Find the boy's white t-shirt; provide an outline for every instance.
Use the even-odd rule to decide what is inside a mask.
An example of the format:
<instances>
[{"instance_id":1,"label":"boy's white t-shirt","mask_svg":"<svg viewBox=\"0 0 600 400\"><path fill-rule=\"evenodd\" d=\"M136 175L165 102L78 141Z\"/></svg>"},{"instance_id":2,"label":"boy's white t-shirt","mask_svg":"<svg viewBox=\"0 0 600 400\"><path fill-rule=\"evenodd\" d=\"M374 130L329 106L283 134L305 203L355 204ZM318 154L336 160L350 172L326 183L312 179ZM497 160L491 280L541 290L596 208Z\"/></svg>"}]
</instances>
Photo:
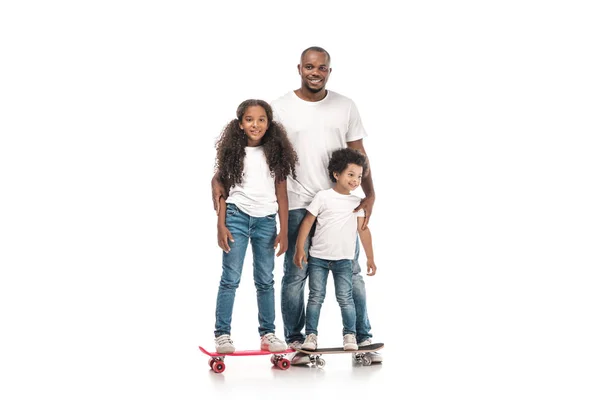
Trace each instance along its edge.
<instances>
[{"instance_id":1,"label":"boy's white t-shirt","mask_svg":"<svg viewBox=\"0 0 600 400\"><path fill-rule=\"evenodd\" d=\"M313 215L317 217L316 228L309 251L310 256L328 260L354 259L356 247L357 223L359 217L364 217L364 209L354 212L356 207L360 204L361 198L352 194L348 195L341 194L332 189L327 189L317 193L312 201L306 209Z\"/></svg>"},{"instance_id":2,"label":"boy's white t-shirt","mask_svg":"<svg viewBox=\"0 0 600 400\"><path fill-rule=\"evenodd\" d=\"M356 141L367 136L356 105L351 99L332 91L328 90L326 97L319 102L310 102L301 99L292 91L275 100L271 104L274 114L274 119L283 125L299 159L296 169L297 178L288 177L287 183L289 210L306 208L319 191L332 188L333 184L328 175L328 165L331 154L338 149L347 147L347 142Z\"/></svg>"},{"instance_id":3,"label":"boy's white t-shirt","mask_svg":"<svg viewBox=\"0 0 600 400\"><path fill-rule=\"evenodd\" d=\"M253 217L264 217L278 212L278 204L275 192L275 180L270 171L262 146L255 147L245 147L246 155L244 159L244 163L242 183L231 188L229 195L225 203L233 203L244 212Z\"/></svg>"}]
</instances>

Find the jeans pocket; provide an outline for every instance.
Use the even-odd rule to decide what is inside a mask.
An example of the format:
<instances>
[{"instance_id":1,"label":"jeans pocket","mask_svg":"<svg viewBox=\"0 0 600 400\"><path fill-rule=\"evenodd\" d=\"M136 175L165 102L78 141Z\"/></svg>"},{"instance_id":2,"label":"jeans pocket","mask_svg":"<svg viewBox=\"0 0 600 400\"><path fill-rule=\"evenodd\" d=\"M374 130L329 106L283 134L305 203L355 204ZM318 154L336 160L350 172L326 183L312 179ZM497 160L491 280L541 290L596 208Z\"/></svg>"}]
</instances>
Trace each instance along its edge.
<instances>
[{"instance_id":1,"label":"jeans pocket","mask_svg":"<svg viewBox=\"0 0 600 400\"><path fill-rule=\"evenodd\" d=\"M226 215L228 216L232 216L236 215L239 211L239 209L233 204L227 204L226 209Z\"/></svg>"},{"instance_id":2,"label":"jeans pocket","mask_svg":"<svg viewBox=\"0 0 600 400\"><path fill-rule=\"evenodd\" d=\"M265 218L270 221L274 221L276 218L276 214L270 214L272 215L267 215Z\"/></svg>"}]
</instances>

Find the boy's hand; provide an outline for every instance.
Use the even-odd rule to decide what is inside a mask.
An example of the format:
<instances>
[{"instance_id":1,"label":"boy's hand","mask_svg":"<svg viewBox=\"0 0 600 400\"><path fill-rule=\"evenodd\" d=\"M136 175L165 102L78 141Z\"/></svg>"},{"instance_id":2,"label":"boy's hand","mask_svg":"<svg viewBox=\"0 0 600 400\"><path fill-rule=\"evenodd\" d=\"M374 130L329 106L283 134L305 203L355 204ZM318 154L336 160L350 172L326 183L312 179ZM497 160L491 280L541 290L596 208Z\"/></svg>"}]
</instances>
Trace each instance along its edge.
<instances>
[{"instance_id":1,"label":"boy's hand","mask_svg":"<svg viewBox=\"0 0 600 400\"><path fill-rule=\"evenodd\" d=\"M377 268L373 260L367 260L367 274L368 276L372 276L376 274Z\"/></svg>"},{"instance_id":2,"label":"boy's hand","mask_svg":"<svg viewBox=\"0 0 600 400\"><path fill-rule=\"evenodd\" d=\"M294 263L298 268L303 269L303 263L307 263L306 252L305 254L304 248L299 249L297 246L296 251L294 257Z\"/></svg>"},{"instance_id":3,"label":"boy's hand","mask_svg":"<svg viewBox=\"0 0 600 400\"><path fill-rule=\"evenodd\" d=\"M225 225L219 225L218 228L218 244L221 249L227 253L229 253L230 250L229 241L234 242L233 236Z\"/></svg>"},{"instance_id":4,"label":"boy's hand","mask_svg":"<svg viewBox=\"0 0 600 400\"><path fill-rule=\"evenodd\" d=\"M274 246L275 250L279 244L279 250L276 254L277 258L278 257L287 251L288 247L288 242L287 233L283 235L280 231L275 240Z\"/></svg>"}]
</instances>

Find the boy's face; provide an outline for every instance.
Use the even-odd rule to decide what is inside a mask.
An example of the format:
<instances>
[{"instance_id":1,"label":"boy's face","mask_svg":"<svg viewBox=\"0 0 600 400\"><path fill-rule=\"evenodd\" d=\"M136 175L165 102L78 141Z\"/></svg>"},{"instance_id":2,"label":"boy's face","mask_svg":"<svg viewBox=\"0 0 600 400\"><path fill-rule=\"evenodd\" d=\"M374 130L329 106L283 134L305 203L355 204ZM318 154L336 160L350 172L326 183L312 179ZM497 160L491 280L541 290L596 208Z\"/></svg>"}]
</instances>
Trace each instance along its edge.
<instances>
[{"instance_id":1,"label":"boy's face","mask_svg":"<svg viewBox=\"0 0 600 400\"><path fill-rule=\"evenodd\" d=\"M350 162L345 169L339 174L334 172L333 176L337 179L336 186L338 192L348 194L359 187L361 183L363 170L362 166L357 165Z\"/></svg>"}]
</instances>

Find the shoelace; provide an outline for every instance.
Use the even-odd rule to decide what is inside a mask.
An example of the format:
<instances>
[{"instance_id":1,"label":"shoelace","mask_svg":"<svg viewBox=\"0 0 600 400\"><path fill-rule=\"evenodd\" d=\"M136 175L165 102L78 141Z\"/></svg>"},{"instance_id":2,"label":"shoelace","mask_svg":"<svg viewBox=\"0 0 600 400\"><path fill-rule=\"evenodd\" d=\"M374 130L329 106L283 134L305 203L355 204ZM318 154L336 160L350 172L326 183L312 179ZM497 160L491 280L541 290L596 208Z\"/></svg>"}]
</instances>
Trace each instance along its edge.
<instances>
[{"instance_id":1,"label":"shoelace","mask_svg":"<svg viewBox=\"0 0 600 400\"><path fill-rule=\"evenodd\" d=\"M265 335L266 340L270 343L274 343L278 342L277 338L272 334L270 333Z\"/></svg>"},{"instance_id":2,"label":"shoelace","mask_svg":"<svg viewBox=\"0 0 600 400\"><path fill-rule=\"evenodd\" d=\"M217 345L230 344L232 344L233 343L229 336L222 336L217 339Z\"/></svg>"}]
</instances>

